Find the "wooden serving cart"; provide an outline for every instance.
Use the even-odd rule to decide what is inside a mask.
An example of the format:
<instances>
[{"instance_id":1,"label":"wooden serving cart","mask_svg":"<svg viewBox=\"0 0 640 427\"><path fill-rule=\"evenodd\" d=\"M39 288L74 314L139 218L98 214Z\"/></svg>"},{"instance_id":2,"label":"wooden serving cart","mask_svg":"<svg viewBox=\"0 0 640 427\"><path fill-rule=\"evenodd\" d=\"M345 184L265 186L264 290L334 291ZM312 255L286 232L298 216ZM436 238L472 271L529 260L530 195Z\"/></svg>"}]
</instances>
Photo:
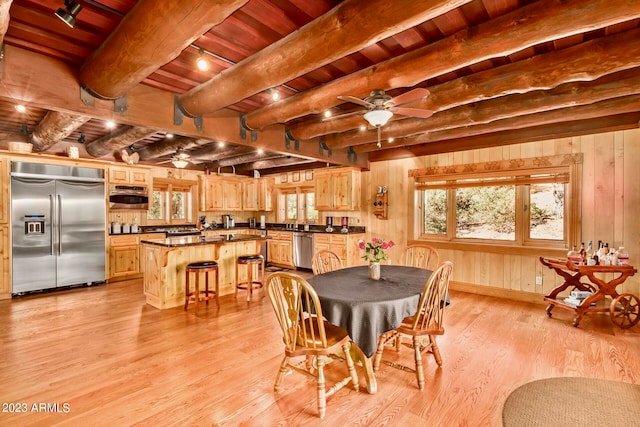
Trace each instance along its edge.
<instances>
[{"instance_id":1,"label":"wooden serving cart","mask_svg":"<svg viewBox=\"0 0 640 427\"><path fill-rule=\"evenodd\" d=\"M628 293L618 294L616 287L638 271L630 265L621 266L587 265L577 265L567 259L539 257L540 262L544 265L553 270L564 279L563 283L552 290L550 294L543 298L549 303L545 313L551 318L554 305L575 312L573 326L577 327L585 314L592 312L609 312L612 322L623 329L631 328L640 321L640 299L636 295ZM592 293L578 305L565 302L559 295L566 290L573 291L587 291ZM611 273L617 276L611 280L607 281L595 276L598 274ZM607 296L612 298L610 305L596 304ZM587 278L590 283L579 281L583 277Z\"/></svg>"}]
</instances>

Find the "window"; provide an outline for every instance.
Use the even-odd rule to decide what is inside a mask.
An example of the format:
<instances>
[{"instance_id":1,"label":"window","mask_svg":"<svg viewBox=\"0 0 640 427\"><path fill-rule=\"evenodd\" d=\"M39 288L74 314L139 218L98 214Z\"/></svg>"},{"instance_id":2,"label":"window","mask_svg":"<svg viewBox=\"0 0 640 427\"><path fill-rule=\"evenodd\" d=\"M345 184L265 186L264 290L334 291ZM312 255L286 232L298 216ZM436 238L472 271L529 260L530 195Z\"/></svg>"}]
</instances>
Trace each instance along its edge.
<instances>
[{"instance_id":1,"label":"window","mask_svg":"<svg viewBox=\"0 0 640 427\"><path fill-rule=\"evenodd\" d=\"M306 223L316 223L318 219L318 212L315 208L315 195L313 187L295 187L283 191L281 200L284 204L285 221L300 221Z\"/></svg>"},{"instance_id":2,"label":"window","mask_svg":"<svg viewBox=\"0 0 640 427\"><path fill-rule=\"evenodd\" d=\"M521 159L514 168L514 162L496 162L489 164L463 165L410 171L416 182L416 238L428 240L446 240L454 242L485 243L558 247L568 247L570 242L580 241L579 224L574 223L570 227L569 217L579 218L579 166L582 158L581 154L534 159Z\"/></svg>"},{"instance_id":3,"label":"window","mask_svg":"<svg viewBox=\"0 0 640 427\"><path fill-rule=\"evenodd\" d=\"M194 188L194 184L189 181L183 182L175 180L171 180L155 179L152 193L151 202L147 214L147 218L150 224L154 223L159 224L184 223L193 222L192 192Z\"/></svg>"}]
</instances>

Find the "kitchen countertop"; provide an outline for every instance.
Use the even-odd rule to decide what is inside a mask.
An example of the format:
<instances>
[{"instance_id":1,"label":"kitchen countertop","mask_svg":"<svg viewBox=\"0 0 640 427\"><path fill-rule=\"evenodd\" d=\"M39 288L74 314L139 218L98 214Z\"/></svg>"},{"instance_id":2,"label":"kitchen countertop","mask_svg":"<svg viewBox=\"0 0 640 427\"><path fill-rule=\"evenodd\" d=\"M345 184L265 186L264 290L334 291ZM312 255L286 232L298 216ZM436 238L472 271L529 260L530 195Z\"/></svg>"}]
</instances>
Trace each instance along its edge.
<instances>
[{"instance_id":1,"label":"kitchen countertop","mask_svg":"<svg viewBox=\"0 0 640 427\"><path fill-rule=\"evenodd\" d=\"M142 240L141 243L166 247L175 247L194 246L240 242L247 241L268 239L268 237L262 237L258 235L244 234L229 234L225 235L204 237L205 236L194 236L172 237L162 239Z\"/></svg>"}]
</instances>

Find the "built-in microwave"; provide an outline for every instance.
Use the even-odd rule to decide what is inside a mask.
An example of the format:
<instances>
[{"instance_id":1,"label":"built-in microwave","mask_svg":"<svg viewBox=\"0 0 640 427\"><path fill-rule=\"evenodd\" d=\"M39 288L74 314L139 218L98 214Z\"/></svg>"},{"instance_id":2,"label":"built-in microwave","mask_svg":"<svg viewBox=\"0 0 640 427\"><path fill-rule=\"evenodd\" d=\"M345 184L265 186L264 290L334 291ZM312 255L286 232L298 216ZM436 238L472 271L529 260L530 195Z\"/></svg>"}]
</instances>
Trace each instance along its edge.
<instances>
[{"instance_id":1,"label":"built-in microwave","mask_svg":"<svg viewBox=\"0 0 640 427\"><path fill-rule=\"evenodd\" d=\"M109 206L111 210L125 209L148 210L148 188L140 186L112 185L109 190Z\"/></svg>"}]
</instances>

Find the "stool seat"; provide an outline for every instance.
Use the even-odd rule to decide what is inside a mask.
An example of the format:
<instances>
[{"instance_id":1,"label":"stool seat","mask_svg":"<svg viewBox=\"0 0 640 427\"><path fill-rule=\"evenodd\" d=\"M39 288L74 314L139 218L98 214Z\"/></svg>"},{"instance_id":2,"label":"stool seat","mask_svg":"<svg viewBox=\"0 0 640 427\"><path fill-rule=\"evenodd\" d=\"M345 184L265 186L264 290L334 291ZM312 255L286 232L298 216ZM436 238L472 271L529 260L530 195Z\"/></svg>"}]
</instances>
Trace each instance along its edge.
<instances>
[{"instance_id":1,"label":"stool seat","mask_svg":"<svg viewBox=\"0 0 640 427\"><path fill-rule=\"evenodd\" d=\"M260 254L255 254L257 255L247 255L239 256L238 258L238 262L241 263L253 263L264 262L264 256Z\"/></svg>"},{"instance_id":2,"label":"stool seat","mask_svg":"<svg viewBox=\"0 0 640 427\"><path fill-rule=\"evenodd\" d=\"M260 254L250 254L246 255L237 256L236 265L236 285L235 294L237 298L238 289L247 290L247 301L251 301L252 295L254 289L259 289L263 287L265 260L264 256ZM240 265L247 266L247 279L244 281L240 281L238 267ZM253 273L253 267L258 265L258 280L254 280Z\"/></svg>"},{"instance_id":3,"label":"stool seat","mask_svg":"<svg viewBox=\"0 0 640 427\"><path fill-rule=\"evenodd\" d=\"M189 302L195 302L197 311L200 299L202 298L208 306L208 304L210 299L215 299L218 307L219 307L219 280L218 263L215 261L201 261L187 264L186 269L185 302L184 309L187 310ZM216 276L215 281L215 290L209 290L209 272L215 272ZM195 287L194 291L191 290L190 281L191 272L196 274ZM205 278L205 288L202 292L200 289L200 274L204 272Z\"/></svg>"},{"instance_id":4,"label":"stool seat","mask_svg":"<svg viewBox=\"0 0 640 427\"><path fill-rule=\"evenodd\" d=\"M217 262L213 261L205 261L203 262L197 262L188 264L187 267L189 269L198 269L213 268L217 268L218 264Z\"/></svg>"}]
</instances>

